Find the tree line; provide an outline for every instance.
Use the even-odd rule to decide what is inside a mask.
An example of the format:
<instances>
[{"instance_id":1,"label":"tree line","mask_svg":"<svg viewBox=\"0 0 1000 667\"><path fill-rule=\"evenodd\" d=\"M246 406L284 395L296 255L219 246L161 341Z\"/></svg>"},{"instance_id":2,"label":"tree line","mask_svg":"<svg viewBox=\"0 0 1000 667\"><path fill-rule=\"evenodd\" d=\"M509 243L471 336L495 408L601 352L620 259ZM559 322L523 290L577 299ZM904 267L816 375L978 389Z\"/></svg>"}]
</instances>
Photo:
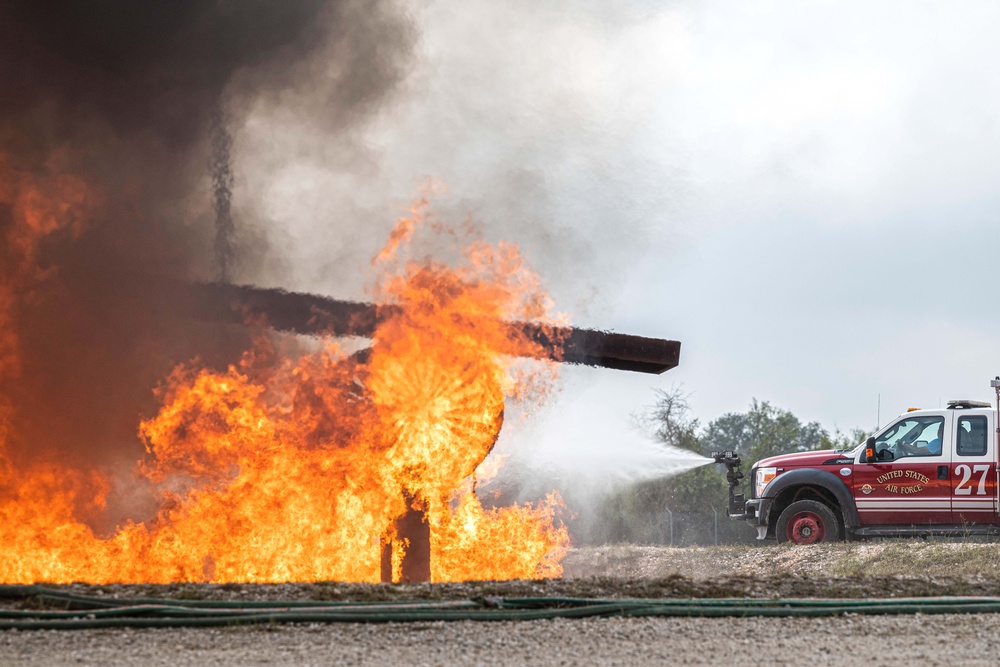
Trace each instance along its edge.
<instances>
[{"instance_id":1,"label":"tree line","mask_svg":"<svg viewBox=\"0 0 1000 667\"><path fill-rule=\"evenodd\" d=\"M723 466L711 463L672 477L639 483L609 496L599 504L593 522L588 522L581 541L596 543L674 544L753 543L756 533L745 522L730 520L727 515L728 487ZM707 456L714 451L734 449L740 453L748 479L743 480L742 492L748 493L750 464L763 458L796 451L853 448L869 434L862 429L828 431L817 422L804 423L791 412L764 401L753 399L747 412L725 414L703 425L692 414L685 394L677 388L667 391L657 390L655 402L637 418L641 425L653 431L661 443Z\"/></svg>"}]
</instances>

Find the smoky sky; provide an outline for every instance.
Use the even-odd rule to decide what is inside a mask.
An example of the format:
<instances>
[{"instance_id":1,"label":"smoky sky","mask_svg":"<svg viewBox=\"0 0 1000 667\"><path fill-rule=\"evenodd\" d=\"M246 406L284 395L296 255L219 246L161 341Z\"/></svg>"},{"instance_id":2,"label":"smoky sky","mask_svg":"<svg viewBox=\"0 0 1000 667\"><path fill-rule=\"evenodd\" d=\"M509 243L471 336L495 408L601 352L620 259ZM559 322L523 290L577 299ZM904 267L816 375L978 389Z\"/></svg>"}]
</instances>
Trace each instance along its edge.
<instances>
[{"instance_id":1,"label":"smoky sky","mask_svg":"<svg viewBox=\"0 0 1000 667\"><path fill-rule=\"evenodd\" d=\"M257 67L273 58L303 58L320 40L319 20L326 3L316 0L287 3L249 2L204 2L136 3L123 0L108 0L90 3L58 2L14 2L3 6L2 80L4 95L0 104L4 133L25 136L23 149L47 149L66 141L81 141L81 135L98 128L135 141L157 142L181 154L202 138L211 106L237 69Z\"/></svg>"},{"instance_id":2,"label":"smoky sky","mask_svg":"<svg viewBox=\"0 0 1000 667\"><path fill-rule=\"evenodd\" d=\"M230 216L223 234L215 228L217 211L229 214L229 201L212 192L212 171L223 170L222 186L232 185L227 141L221 153L218 146L258 100L282 95L307 96L326 112L329 133L348 135L365 116L376 112L405 74L413 41L409 19L392 3L335 2L330 0L173 0L169 2L101 0L90 2L29 1L4 3L0 10L0 155L21 184L52 197L65 176L79 177L92 197L77 226L52 232L41 241L35 261L45 276L19 285L12 314L21 364L17 376L0 378L0 389L14 408L8 444L13 457L55 456L70 463L136 459L138 420L155 410L153 390L174 365L196 357L213 366L233 362L248 344L246 332L185 322L170 316L176 305L147 278L190 280L228 276L242 255L262 254L267 237ZM0 202L1 268L10 276L17 261L12 234L19 214L16 204ZM343 74L332 85L316 86L309 74L336 65ZM240 277L245 283L254 281L254 265L246 263Z\"/></svg>"}]
</instances>

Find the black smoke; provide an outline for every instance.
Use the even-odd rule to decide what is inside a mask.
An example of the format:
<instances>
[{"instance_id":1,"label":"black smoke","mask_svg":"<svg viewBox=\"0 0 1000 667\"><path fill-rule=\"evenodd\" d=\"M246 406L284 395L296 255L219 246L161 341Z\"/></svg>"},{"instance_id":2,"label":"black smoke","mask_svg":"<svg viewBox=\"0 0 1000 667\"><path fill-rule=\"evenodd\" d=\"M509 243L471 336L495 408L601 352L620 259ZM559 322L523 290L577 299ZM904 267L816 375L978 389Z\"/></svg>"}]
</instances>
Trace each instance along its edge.
<instances>
[{"instance_id":1,"label":"black smoke","mask_svg":"<svg viewBox=\"0 0 1000 667\"><path fill-rule=\"evenodd\" d=\"M175 364L197 357L215 367L234 361L248 344L240 329L193 323L171 316L179 308L173 292L157 289L150 276L180 281L238 277L245 283L254 280L254 266L240 266L240 227L230 199L240 197L229 151L238 151L237 132L254 100L312 88L308 76L322 69L310 65L333 56L351 73L336 86L324 88L323 104L347 134L354 120L376 112L405 73L412 44L408 19L392 2L337 2L330 0L15 0L0 4L0 159L29 182L54 183L65 173L81 179L98 200L78 226L47 235L38 250L39 278L20 285L10 313L20 359L19 372L0 378L0 392L12 407L6 446L15 461L41 457L94 465L135 458L141 447L136 435L139 418L155 410L154 388ZM19 259L12 234L19 212L10 197L0 202L0 270L11 276Z\"/></svg>"}]
</instances>

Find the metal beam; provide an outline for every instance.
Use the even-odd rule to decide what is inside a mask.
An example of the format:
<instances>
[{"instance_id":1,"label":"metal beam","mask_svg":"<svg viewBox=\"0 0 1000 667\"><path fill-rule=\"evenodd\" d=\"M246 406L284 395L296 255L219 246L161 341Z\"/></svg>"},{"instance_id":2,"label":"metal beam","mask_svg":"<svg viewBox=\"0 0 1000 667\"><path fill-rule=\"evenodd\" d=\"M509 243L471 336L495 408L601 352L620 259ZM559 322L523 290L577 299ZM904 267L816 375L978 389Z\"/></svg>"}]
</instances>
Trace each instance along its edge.
<instances>
[{"instance_id":1,"label":"metal beam","mask_svg":"<svg viewBox=\"0 0 1000 667\"><path fill-rule=\"evenodd\" d=\"M258 319L277 330L317 336L371 337L380 322L399 313L401 307L332 299L325 296L249 286L210 283L178 284L172 288L184 292L179 300L186 316L196 319L241 324ZM646 373L661 374L679 364L680 342L583 328L551 326L535 322L509 322L513 334L520 334L538 343L543 351L539 356L560 362Z\"/></svg>"}]
</instances>

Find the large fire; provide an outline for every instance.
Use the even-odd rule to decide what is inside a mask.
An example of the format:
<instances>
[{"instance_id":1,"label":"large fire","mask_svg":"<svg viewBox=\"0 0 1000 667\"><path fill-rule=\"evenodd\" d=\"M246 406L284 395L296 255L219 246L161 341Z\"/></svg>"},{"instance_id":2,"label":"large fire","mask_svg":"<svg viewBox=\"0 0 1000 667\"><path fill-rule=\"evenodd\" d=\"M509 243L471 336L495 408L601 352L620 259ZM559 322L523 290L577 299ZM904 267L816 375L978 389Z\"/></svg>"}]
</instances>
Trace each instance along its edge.
<instances>
[{"instance_id":1,"label":"large fire","mask_svg":"<svg viewBox=\"0 0 1000 667\"><path fill-rule=\"evenodd\" d=\"M394 538L394 521L419 497L431 529L432 581L558 577L569 536L557 517L561 503L555 494L538 503L496 508L483 507L476 494L475 475L500 434L505 399L542 391L554 372L551 363L517 361L535 344L503 325L510 320L549 321L547 297L513 245L472 242L454 267L432 261L404 262L398 252L420 228L424 210L419 207L403 219L373 263L381 275L374 288L376 300L402 306L377 328L371 348L358 352L327 339L307 353L285 338L262 332L240 363L220 371L189 362L177 367L158 389L160 411L136 425L148 455L135 465L136 482L154 486L161 502L154 517L120 524L110 535L97 534L90 519L103 511L112 482L107 473L69 466L57 460L15 464L6 447L7 432L0 429L0 582L183 582L379 581L381 541ZM34 247L50 232L79 224L82 209L96 205L81 182L70 179L53 184L47 200L37 188L18 187L13 172L0 162L0 203L10 204L20 247L8 251L18 258L0 292L0 338L4 373L16 374L17 341L8 326L12 294L29 283L43 289L45 278L32 269ZM394 539L397 574L405 539ZM16 411L19 406L4 402L0 411Z\"/></svg>"}]
</instances>

